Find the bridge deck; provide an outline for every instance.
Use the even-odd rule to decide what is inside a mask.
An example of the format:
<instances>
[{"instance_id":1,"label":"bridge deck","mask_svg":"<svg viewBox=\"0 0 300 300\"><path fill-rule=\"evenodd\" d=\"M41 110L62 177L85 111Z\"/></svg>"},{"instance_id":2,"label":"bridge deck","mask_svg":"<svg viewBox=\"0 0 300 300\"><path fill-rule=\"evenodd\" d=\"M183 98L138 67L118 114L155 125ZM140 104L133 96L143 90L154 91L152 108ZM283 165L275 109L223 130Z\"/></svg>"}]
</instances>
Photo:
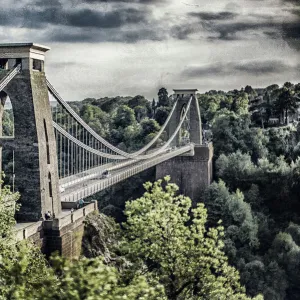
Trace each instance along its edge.
<instances>
[{"instance_id":1,"label":"bridge deck","mask_svg":"<svg viewBox=\"0 0 300 300\"><path fill-rule=\"evenodd\" d=\"M162 162L170 159L176 156L182 155L190 152L190 155L193 155L194 144L189 144L189 145L179 148L173 150L162 154L153 158L136 162L130 165L126 165L122 168L118 169L112 171L110 177L105 179L100 179L101 173L96 173L92 177L90 173L86 179L80 181L80 183L74 182L74 184L67 187L66 188L65 192L61 194L61 202L77 202L78 200L86 198L107 188L132 176L141 172Z\"/></svg>"}]
</instances>

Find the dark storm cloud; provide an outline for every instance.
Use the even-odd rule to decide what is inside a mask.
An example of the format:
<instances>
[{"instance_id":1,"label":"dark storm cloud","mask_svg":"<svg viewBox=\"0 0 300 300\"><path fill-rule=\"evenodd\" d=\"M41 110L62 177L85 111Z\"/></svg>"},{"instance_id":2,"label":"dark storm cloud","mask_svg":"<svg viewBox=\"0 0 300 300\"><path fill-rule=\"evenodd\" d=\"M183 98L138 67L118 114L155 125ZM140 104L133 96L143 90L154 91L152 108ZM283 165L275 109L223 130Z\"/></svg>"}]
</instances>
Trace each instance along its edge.
<instances>
[{"instance_id":1,"label":"dark storm cloud","mask_svg":"<svg viewBox=\"0 0 300 300\"><path fill-rule=\"evenodd\" d=\"M101 30L101 31L95 29L87 30L77 29L65 31L58 30L54 30L49 33L44 42L48 41L66 43L77 43L84 42L91 43L112 42L135 43L142 40L148 40L161 41L166 38L163 31L154 31L146 29L133 30L129 31L121 30L112 28L105 31Z\"/></svg>"},{"instance_id":2,"label":"dark storm cloud","mask_svg":"<svg viewBox=\"0 0 300 300\"><path fill-rule=\"evenodd\" d=\"M86 27L109 28L113 28L120 27L126 24L133 23L146 22L146 13L132 8L122 9L122 10L104 13L97 11L86 9L78 11L70 12L66 17L66 21L67 19L66 25L70 26L79 27Z\"/></svg>"},{"instance_id":3,"label":"dark storm cloud","mask_svg":"<svg viewBox=\"0 0 300 300\"><path fill-rule=\"evenodd\" d=\"M292 4L294 8L290 10L297 19L293 22L287 23L283 23L282 26L282 31L284 40L286 40L290 46L300 51L300 1L298 0L282 0L284 4L285 3Z\"/></svg>"},{"instance_id":4,"label":"dark storm cloud","mask_svg":"<svg viewBox=\"0 0 300 300\"><path fill-rule=\"evenodd\" d=\"M284 36L284 38L291 39L296 39L300 41L300 20L299 18L299 22L288 23L282 24L282 28Z\"/></svg>"},{"instance_id":5,"label":"dark storm cloud","mask_svg":"<svg viewBox=\"0 0 300 300\"><path fill-rule=\"evenodd\" d=\"M86 0L83 2L88 3L119 3L117 2L130 3L147 4L160 3L165 1L161 0Z\"/></svg>"},{"instance_id":6,"label":"dark storm cloud","mask_svg":"<svg viewBox=\"0 0 300 300\"><path fill-rule=\"evenodd\" d=\"M16 12L12 11L8 13L2 13L4 18L0 20L1 25L14 26L29 28L42 28L48 25L61 25L84 28L84 27L105 28L114 28L121 27L127 24L136 24L142 22L146 22L147 18L147 14L146 11L142 11L132 8L128 8L106 12L89 9L73 10L63 10L59 7L53 7L44 9L36 8L31 9L27 8ZM14 14L15 18L11 17Z\"/></svg>"},{"instance_id":7,"label":"dark storm cloud","mask_svg":"<svg viewBox=\"0 0 300 300\"><path fill-rule=\"evenodd\" d=\"M183 75L189 78L198 78L210 76L242 75L244 74L253 75L268 75L277 74L280 72L290 71L292 70L297 71L300 66L291 67L283 62L276 60L271 60L267 61L258 62L260 61L255 61L244 63L232 63L234 62L226 63L219 63L208 65L209 66L190 67L184 70L182 74Z\"/></svg>"},{"instance_id":8,"label":"dark storm cloud","mask_svg":"<svg viewBox=\"0 0 300 300\"><path fill-rule=\"evenodd\" d=\"M3 11L0 11L0 26L6 26L6 25L11 23L11 18L8 14Z\"/></svg>"},{"instance_id":9,"label":"dark storm cloud","mask_svg":"<svg viewBox=\"0 0 300 300\"><path fill-rule=\"evenodd\" d=\"M276 61L270 60L272 61L256 62L252 62L245 64L240 64L234 65L232 66L234 70L245 73L256 74L263 74L261 75L270 74L276 74L279 72L283 72L291 69L291 67L280 61Z\"/></svg>"},{"instance_id":10,"label":"dark storm cloud","mask_svg":"<svg viewBox=\"0 0 300 300\"><path fill-rule=\"evenodd\" d=\"M228 11L214 12L193 12L185 13L189 22L183 21L179 18L175 26L171 15L166 14L159 20L155 20L152 12L158 4L166 2L170 0L56 0L49 1L43 0L31 0L31 5L27 5L22 9L9 8L6 12L4 8L0 13L0 26L29 28L34 29L44 29L45 37L50 36L50 41L87 42L120 41L133 43L142 40L160 40L172 38L182 40L189 40L191 36L203 39L228 41L248 39L260 35L277 40L281 36L290 43L294 43L300 40L300 22L288 18L282 23L271 14L259 15L252 14L244 15ZM295 20L298 11L296 6L287 5ZM96 3L108 3L106 9ZM298 3L292 0L281 0L287 3ZM112 32L114 28L120 30Z\"/></svg>"},{"instance_id":11,"label":"dark storm cloud","mask_svg":"<svg viewBox=\"0 0 300 300\"><path fill-rule=\"evenodd\" d=\"M173 38L177 39L182 40L188 39L190 34L192 34L196 32L198 32L202 29L199 29L199 24L182 24L184 25L173 26L170 30L170 34Z\"/></svg>"},{"instance_id":12,"label":"dark storm cloud","mask_svg":"<svg viewBox=\"0 0 300 300\"><path fill-rule=\"evenodd\" d=\"M40 7L49 7L62 6L61 2L58 0L45 1L43 0L37 0L32 4L37 6Z\"/></svg>"},{"instance_id":13,"label":"dark storm cloud","mask_svg":"<svg viewBox=\"0 0 300 300\"><path fill-rule=\"evenodd\" d=\"M197 13L193 12L188 14L193 17L197 17L201 19L202 20L206 21L221 20L228 20L232 19L237 16L238 16L238 14L230 12L226 12L227 11L223 12L215 13L201 12Z\"/></svg>"},{"instance_id":14,"label":"dark storm cloud","mask_svg":"<svg viewBox=\"0 0 300 300\"><path fill-rule=\"evenodd\" d=\"M280 36L286 39L300 39L300 17L298 22L295 18L288 19L281 21L271 16L263 15L256 15L252 14L248 16L252 20L238 21L234 20L237 16L236 14L230 15L231 14L220 13L216 15L210 14L202 16L202 14L193 13L189 15L199 18L202 26L206 31L211 33L210 39L229 40L242 40L248 38L253 34L264 34L271 38L279 38Z\"/></svg>"},{"instance_id":15,"label":"dark storm cloud","mask_svg":"<svg viewBox=\"0 0 300 300\"><path fill-rule=\"evenodd\" d=\"M190 13L188 14L196 20L198 19L199 24L201 24L202 28L211 33L210 39L230 40L243 39L242 33L249 30L264 31L269 31L270 28L272 32L276 26L275 22L270 21L270 16L263 16L251 15L250 17L257 20L245 21L241 21L240 17L238 21L239 14L225 11L224 12L214 13Z\"/></svg>"},{"instance_id":16,"label":"dark storm cloud","mask_svg":"<svg viewBox=\"0 0 300 300\"><path fill-rule=\"evenodd\" d=\"M263 22L259 23L245 22L232 22L234 23L224 24L209 25L205 28L219 34L217 38L223 40L228 40L243 39L247 37L242 35L247 31L251 30L256 31L262 31L267 29L271 29L276 30L277 25L272 22Z\"/></svg>"},{"instance_id":17,"label":"dark storm cloud","mask_svg":"<svg viewBox=\"0 0 300 300\"><path fill-rule=\"evenodd\" d=\"M100 7L94 6L79 6L73 5L75 0L60 1L58 0L49 1L39 0L34 0L31 4L23 7L23 9L16 9L12 8L0 11L0 26L7 27L37 29L46 32L43 36L44 42L50 41L67 42L95 42L114 41L135 42L139 40L162 40L162 31L158 30L159 25L155 26L150 25L152 21L152 11L150 6L135 6L128 5L112 6L104 10ZM155 1L145 0L139 3L149 3ZM111 29L119 29L112 32Z\"/></svg>"},{"instance_id":18,"label":"dark storm cloud","mask_svg":"<svg viewBox=\"0 0 300 300\"><path fill-rule=\"evenodd\" d=\"M289 2L295 4L300 5L300 1L298 0L283 0L283 2Z\"/></svg>"}]
</instances>

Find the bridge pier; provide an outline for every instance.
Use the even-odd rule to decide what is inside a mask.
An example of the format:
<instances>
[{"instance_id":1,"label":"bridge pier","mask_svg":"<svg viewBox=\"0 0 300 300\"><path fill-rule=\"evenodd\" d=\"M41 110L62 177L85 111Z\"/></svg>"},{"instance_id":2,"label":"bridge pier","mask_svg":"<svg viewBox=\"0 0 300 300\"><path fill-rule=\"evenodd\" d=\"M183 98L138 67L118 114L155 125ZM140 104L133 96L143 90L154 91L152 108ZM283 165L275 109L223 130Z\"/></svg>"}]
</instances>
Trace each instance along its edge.
<instances>
[{"instance_id":1,"label":"bridge pier","mask_svg":"<svg viewBox=\"0 0 300 300\"><path fill-rule=\"evenodd\" d=\"M203 196L203 192L210 184L212 180L213 174L212 167L213 147L212 144L195 146L195 156L179 156L175 157L156 166L156 179L161 179L167 175L170 175L171 179L171 182L176 183L180 189L180 193L191 198L194 203L198 202Z\"/></svg>"},{"instance_id":2,"label":"bridge pier","mask_svg":"<svg viewBox=\"0 0 300 300\"><path fill-rule=\"evenodd\" d=\"M9 140L0 137L0 146L14 151L14 172L16 191L20 192L20 200L21 208L17 213L16 217L19 222L34 222L42 220L46 212L50 211L53 216L59 216L61 209L58 175L58 165L56 149L56 141L52 121L52 116L44 67L45 54L50 48L32 43L26 43L24 44L0 44L0 60L5 63L5 68L0 70L0 81L5 79L17 65L21 68L19 73L15 75L12 81L0 91L0 118L3 111L5 101L8 97L12 104L14 119L14 136Z\"/></svg>"},{"instance_id":3,"label":"bridge pier","mask_svg":"<svg viewBox=\"0 0 300 300\"><path fill-rule=\"evenodd\" d=\"M21 223L17 224L16 233L17 240L20 241L26 239L31 241L40 248L42 252L48 257L54 252L58 252L62 256L72 259L80 257L81 251L82 239L84 232L84 219L90 214L98 211L97 201L93 201L92 203L88 204L82 208L78 209L73 212L69 211L63 211L59 217L52 220L34 222L32 223Z\"/></svg>"}]
</instances>

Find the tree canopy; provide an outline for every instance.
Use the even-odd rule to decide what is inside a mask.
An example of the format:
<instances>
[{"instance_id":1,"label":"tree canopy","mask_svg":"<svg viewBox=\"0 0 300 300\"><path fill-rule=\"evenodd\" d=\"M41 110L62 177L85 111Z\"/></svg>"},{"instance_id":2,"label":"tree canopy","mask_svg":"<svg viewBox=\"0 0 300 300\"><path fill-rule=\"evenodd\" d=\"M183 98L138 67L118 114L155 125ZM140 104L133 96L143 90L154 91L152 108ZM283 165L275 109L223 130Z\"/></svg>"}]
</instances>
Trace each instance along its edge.
<instances>
[{"instance_id":1,"label":"tree canopy","mask_svg":"<svg viewBox=\"0 0 300 300\"><path fill-rule=\"evenodd\" d=\"M124 224L127 241L125 245L128 250L129 257L133 259L139 259L146 264L147 270L159 278L165 287L168 299L247 299L244 288L239 285L239 273L228 264L226 255L223 250L224 246L222 239L224 231L222 226L207 228L207 213L204 205L199 203L195 208L191 208L191 199L182 195L177 195L178 187L169 182L170 178L166 176L166 187L162 187L162 180L153 183L145 183L146 192L143 197L126 204L125 213L128 221Z\"/></svg>"}]
</instances>

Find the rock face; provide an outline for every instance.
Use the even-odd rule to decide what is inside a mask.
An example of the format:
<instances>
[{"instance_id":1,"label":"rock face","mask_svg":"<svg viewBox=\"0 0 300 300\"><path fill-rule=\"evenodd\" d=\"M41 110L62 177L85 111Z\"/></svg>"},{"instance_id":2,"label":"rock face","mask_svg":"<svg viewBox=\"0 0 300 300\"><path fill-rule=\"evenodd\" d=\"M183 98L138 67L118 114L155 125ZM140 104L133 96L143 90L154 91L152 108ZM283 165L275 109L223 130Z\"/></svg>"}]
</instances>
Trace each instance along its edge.
<instances>
[{"instance_id":1,"label":"rock face","mask_svg":"<svg viewBox=\"0 0 300 300\"><path fill-rule=\"evenodd\" d=\"M116 260L116 256L111 249L115 248L118 243L121 234L119 226L115 222L112 218L105 216L104 214L94 213L85 220L85 224L84 233L82 241L82 254L86 257L91 258L100 256L104 257L105 261L108 263Z\"/></svg>"}]
</instances>

